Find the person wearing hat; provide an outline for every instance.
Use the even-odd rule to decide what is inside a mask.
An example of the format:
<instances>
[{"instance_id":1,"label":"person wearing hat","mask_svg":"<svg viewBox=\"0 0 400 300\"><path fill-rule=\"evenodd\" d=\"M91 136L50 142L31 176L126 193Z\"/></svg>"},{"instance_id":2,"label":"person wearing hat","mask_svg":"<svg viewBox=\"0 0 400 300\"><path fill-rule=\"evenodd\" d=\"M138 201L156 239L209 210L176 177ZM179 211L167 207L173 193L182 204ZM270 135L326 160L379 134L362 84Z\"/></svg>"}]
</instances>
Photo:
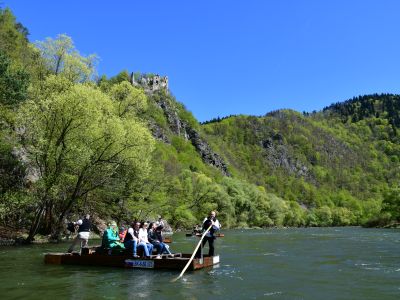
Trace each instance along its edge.
<instances>
[{"instance_id":1,"label":"person wearing hat","mask_svg":"<svg viewBox=\"0 0 400 300\"><path fill-rule=\"evenodd\" d=\"M73 222L73 226L78 227L78 234L69 248L67 252L71 254L74 248L77 244L80 244L81 248L87 247L90 234L91 224L90 219L90 215L88 214L87 213L83 219L79 219L77 222Z\"/></svg>"},{"instance_id":2,"label":"person wearing hat","mask_svg":"<svg viewBox=\"0 0 400 300\"><path fill-rule=\"evenodd\" d=\"M124 244L120 242L120 238L119 237L117 224L115 221L111 221L108 228L104 231L103 236L102 243L102 247L106 249L117 249L115 248L121 249L125 249Z\"/></svg>"}]
</instances>

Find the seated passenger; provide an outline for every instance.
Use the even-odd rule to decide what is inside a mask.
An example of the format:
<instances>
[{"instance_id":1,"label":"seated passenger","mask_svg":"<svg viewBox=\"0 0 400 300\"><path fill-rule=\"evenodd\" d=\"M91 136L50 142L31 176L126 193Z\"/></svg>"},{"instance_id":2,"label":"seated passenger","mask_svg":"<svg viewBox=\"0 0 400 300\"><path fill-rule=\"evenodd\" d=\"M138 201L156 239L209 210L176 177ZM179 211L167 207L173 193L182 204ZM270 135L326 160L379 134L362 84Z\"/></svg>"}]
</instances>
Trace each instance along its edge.
<instances>
[{"instance_id":1,"label":"seated passenger","mask_svg":"<svg viewBox=\"0 0 400 300\"><path fill-rule=\"evenodd\" d=\"M134 222L129 229L128 229L124 239L124 245L126 249L132 250L133 254L133 257L139 257L137 254L137 250L138 246L144 248L142 249L146 248L145 246L141 245L139 245L139 240L138 236L140 223Z\"/></svg>"},{"instance_id":2,"label":"seated passenger","mask_svg":"<svg viewBox=\"0 0 400 300\"><path fill-rule=\"evenodd\" d=\"M153 226L151 234L149 232L149 239L150 241L154 246L157 250L157 254L162 254L166 253L167 254L171 254L171 251L169 251L169 246L165 243L164 242L164 238L162 234L162 230L164 229L164 225L157 222L153 224Z\"/></svg>"},{"instance_id":3,"label":"seated passenger","mask_svg":"<svg viewBox=\"0 0 400 300\"><path fill-rule=\"evenodd\" d=\"M117 225L115 221L112 221L109 225L109 227L104 231L102 241L102 247L106 249L125 249L124 244L120 242L120 239L118 233L118 229Z\"/></svg>"},{"instance_id":4,"label":"seated passenger","mask_svg":"<svg viewBox=\"0 0 400 300\"><path fill-rule=\"evenodd\" d=\"M151 252L149 253L149 249L146 244L145 242L141 242L139 239L139 235L141 224L140 222L134 222L133 227L133 235L136 239L137 243L137 249L142 249L145 256L148 257L151 253ZM152 247L150 250L151 251L152 251ZM133 251L135 251L134 248Z\"/></svg>"},{"instance_id":5,"label":"seated passenger","mask_svg":"<svg viewBox=\"0 0 400 300\"><path fill-rule=\"evenodd\" d=\"M152 254L153 246L149 241L148 238L148 230L147 232L148 226L149 225L146 221L139 230L138 236L139 240L139 245L143 245L146 258L147 257L148 257Z\"/></svg>"},{"instance_id":6,"label":"seated passenger","mask_svg":"<svg viewBox=\"0 0 400 300\"><path fill-rule=\"evenodd\" d=\"M196 224L193 228L192 234L195 235L201 233L202 233L202 227L198 224Z\"/></svg>"},{"instance_id":7,"label":"seated passenger","mask_svg":"<svg viewBox=\"0 0 400 300\"><path fill-rule=\"evenodd\" d=\"M124 229L126 228L122 226L119 230L119 237L121 242L123 242L127 233L127 229Z\"/></svg>"},{"instance_id":8,"label":"seated passenger","mask_svg":"<svg viewBox=\"0 0 400 300\"><path fill-rule=\"evenodd\" d=\"M160 258L160 254L164 254L163 253L165 250L165 244L161 242L158 238L159 238L156 234L156 227L157 227L156 223L150 223L150 228L148 232L148 239L149 241L154 247L157 251L157 258Z\"/></svg>"}]
</instances>

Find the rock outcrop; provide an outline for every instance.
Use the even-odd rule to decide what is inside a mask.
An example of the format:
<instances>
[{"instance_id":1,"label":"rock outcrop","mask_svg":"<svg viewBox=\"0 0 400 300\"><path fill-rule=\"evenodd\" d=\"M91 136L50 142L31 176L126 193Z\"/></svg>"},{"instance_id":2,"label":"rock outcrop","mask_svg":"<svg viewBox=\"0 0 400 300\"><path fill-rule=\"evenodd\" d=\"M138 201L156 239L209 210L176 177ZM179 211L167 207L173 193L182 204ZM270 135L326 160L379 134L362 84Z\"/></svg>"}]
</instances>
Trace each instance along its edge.
<instances>
[{"instance_id":1,"label":"rock outcrop","mask_svg":"<svg viewBox=\"0 0 400 300\"><path fill-rule=\"evenodd\" d=\"M189 141L190 141L200 155L204 162L217 168L226 176L230 176L227 166L221 156L214 152L208 143L201 137L200 133L179 117L178 111L172 102L164 97L157 100L157 105L162 109L167 121L169 129L173 134L180 136ZM159 126L155 122L151 122L150 128L155 138L164 142L171 143L165 131Z\"/></svg>"},{"instance_id":2,"label":"rock outcrop","mask_svg":"<svg viewBox=\"0 0 400 300\"><path fill-rule=\"evenodd\" d=\"M186 131L188 135L191 142L201 156L204 162L214 166L220 170L225 176L230 176L230 173L228 171L226 163L224 161L221 156L214 152L213 152L211 148L206 141L202 139L197 131L189 127Z\"/></svg>"},{"instance_id":3,"label":"rock outcrop","mask_svg":"<svg viewBox=\"0 0 400 300\"><path fill-rule=\"evenodd\" d=\"M272 167L277 168L281 168L285 170L290 174L294 174L298 176L307 177L309 172L308 168L298 160L292 157L289 152L288 146L283 143L283 136L278 133L263 141L261 143L266 152L265 156L268 162Z\"/></svg>"}]
</instances>

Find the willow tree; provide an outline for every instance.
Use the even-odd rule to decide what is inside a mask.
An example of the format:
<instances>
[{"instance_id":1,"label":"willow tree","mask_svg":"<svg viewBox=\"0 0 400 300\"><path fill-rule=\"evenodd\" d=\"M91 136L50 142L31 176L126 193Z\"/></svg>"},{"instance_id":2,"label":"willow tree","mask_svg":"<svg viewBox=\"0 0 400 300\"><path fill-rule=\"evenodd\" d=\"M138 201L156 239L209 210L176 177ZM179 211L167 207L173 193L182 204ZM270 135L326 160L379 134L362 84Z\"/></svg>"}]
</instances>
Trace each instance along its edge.
<instances>
[{"instance_id":1,"label":"willow tree","mask_svg":"<svg viewBox=\"0 0 400 300\"><path fill-rule=\"evenodd\" d=\"M40 224L45 218L50 225L53 238L59 238L64 218L78 202L92 191L101 188L110 184L113 177L122 168L128 169L138 177L145 177L150 169L150 157L153 146L153 138L144 124L136 117L134 112L130 113L128 118L120 113L121 103L113 99L90 84L76 84L62 76L50 76L41 88L30 93L34 96L22 106L19 115L20 132L31 167L36 169L39 176L32 189L36 199L35 206L35 212L32 219L28 241L32 241L37 232ZM136 99L143 99L142 97L128 97L131 104Z\"/></svg>"},{"instance_id":2,"label":"willow tree","mask_svg":"<svg viewBox=\"0 0 400 300\"><path fill-rule=\"evenodd\" d=\"M75 47L71 38L64 34L59 34L56 39L47 38L43 41L36 42L36 46L44 60L49 70L55 75L61 75L74 82L85 82L92 79L96 72L96 65L98 60L97 56L93 54L86 56L81 55Z\"/></svg>"}]
</instances>

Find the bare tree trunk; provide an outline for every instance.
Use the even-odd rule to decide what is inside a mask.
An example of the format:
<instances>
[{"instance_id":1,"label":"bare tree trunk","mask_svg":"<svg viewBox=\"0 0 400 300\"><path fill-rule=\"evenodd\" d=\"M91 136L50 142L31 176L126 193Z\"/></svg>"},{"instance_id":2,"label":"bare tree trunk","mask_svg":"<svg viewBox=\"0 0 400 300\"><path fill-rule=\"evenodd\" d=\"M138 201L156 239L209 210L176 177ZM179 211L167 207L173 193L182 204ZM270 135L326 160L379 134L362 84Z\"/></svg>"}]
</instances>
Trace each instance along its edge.
<instances>
[{"instance_id":1,"label":"bare tree trunk","mask_svg":"<svg viewBox=\"0 0 400 300\"><path fill-rule=\"evenodd\" d=\"M63 230L63 222L66 215L70 212L71 208L75 202L76 202L77 198L71 198L68 202L66 206L60 214L58 218L56 220L52 227L52 230L51 239L57 241L61 241L61 234Z\"/></svg>"},{"instance_id":2,"label":"bare tree trunk","mask_svg":"<svg viewBox=\"0 0 400 300\"><path fill-rule=\"evenodd\" d=\"M45 234L47 234L51 233L53 222L53 204L51 203L46 203L43 220L44 220L44 226L42 227Z\"/></svg>"},{"instance_id":3,"label":"bare tree trunk","mask_svg":"<svg viewBox=\"0 0 400 300\"><path fill-rule=\"evenodd\" d=\"M32 243L39 227L42 216L44 210L44 206L42 205L37 212L30 228L29 234L25 241L28 243Z\"/></svg>"},{"instance_id":4,"label":"bare tree trunk","mask_svg":"<svg viewBox=\"0 0 400 300\"><path fill-rule=\"evenodd\" d=\"M51 236L51 240L59 242L61 241L63 228L63 222L58 219L57 219L56 223L53 226Z\"/></svg>"}]
</instances>

